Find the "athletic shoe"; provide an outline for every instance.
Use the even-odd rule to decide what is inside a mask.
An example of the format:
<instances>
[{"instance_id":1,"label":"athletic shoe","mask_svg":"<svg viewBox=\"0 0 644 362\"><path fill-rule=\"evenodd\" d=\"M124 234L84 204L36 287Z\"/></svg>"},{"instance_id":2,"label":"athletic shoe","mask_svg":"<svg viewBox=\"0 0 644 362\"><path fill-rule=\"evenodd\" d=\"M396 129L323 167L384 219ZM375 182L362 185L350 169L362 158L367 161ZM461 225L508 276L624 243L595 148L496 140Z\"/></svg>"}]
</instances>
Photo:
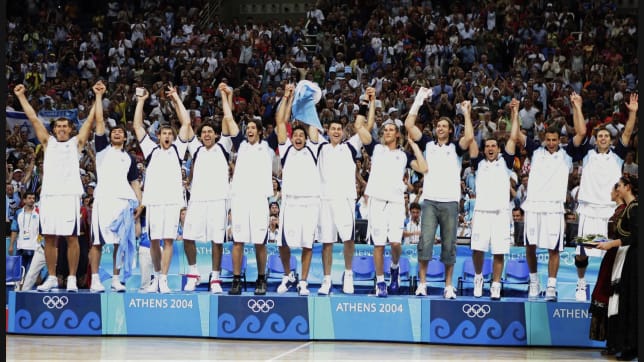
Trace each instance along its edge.
<instances>
[{"instance_id":1,"label":"athletic shoe","mask_svg":"<svg viewBox=\"0 0 644 362\"><path fill-rule=\"evenodd\" d=\"M529 286L529 292L528 297L531 298L536 298L539 296L540 290L539 282L538 280L534 281L531 280Z\"/></svg>"},{"instance_id":2,"label":"athletic shoe","mask_svg":"<svg viewBox=\"0 0 644 362\"><path fill-rule=\"evenodd\" d=\"M167 277L165 278L159 278L159 292L163 294L166 294L171 292L173 291L169 288L168 283Z\"/></svg>"},{"instance_id":3,"label":"athletic shoe","mask_svg":"<svg viewBox=\"0 0 644 362\"><path fill-rule=\"evenodd\" d=\"M187 274L186 276L187 280L185 285L184 287L184 291L194 291L196 288L197 284L199 284L200 280L200 275L198 274Z\"/></svg>"},{"instance_id":4,"label":"athletic shoe","mask_svg":"<svg viewBox=\"0 0 644 362\"><path fill-rule=\"evenodd\" d=\"M256 281L254 294L257 295L265 295L267 291L267 282L265 278L258 278Z\"/></svg>"},{"instance_id":5,"label":"athletic shoe","mask_svg":"<svg viewBox=\"0 0 644 362\"><path fill-rule=\"evenodd\" d=\"M556 287L549 286L548 288L547 286L545 297L545 301L557 301L557 294Z\"/></svg>"},{"instance_id":6,"label":"athletic shoe","mask_svg":"<svg viewBox=\"0 0 644 362\"><path fill-rule=\"evenodd\" d=\"M318 295L327 295L330 293L332 286L331 280L329 279L324 279L319 289L318 290Z\"/></svg>"},{"instance_id":7,"label":"athletic shoe","mask_svg":"<svg viewBox=\"0 0 644 362\"><path fill-rule=\"evenodd\" d=\"M501 288L501 287L500 283L495 283L493 282L490 289L490 298L493 300L500 300Z\"/></svg>"},{"instance_id":8,"label":"athletic shoe","mask_svg":"<svg viewBox=\"0 0 644 362\"><path fill-rule=\"evenodd\" d=\"M419 283L415 292L415 295L418 296L427 296L427 287L426 283Z\"/></svg>"},{"instance_id":9,"label":"athletic shoe","mask_svg":"<svg viewBox=\"0 0 644 362\"><path fill-rule=\"evenodd\" d=\"M482 276L475 276L474 279L474 289L473 293L474 297L478 298L482 296L483 292L483 287L484 281Z\"/></svg>"},{"instance_id":10,"label":"athletic shoe","mask_svg":"<svg viewBox=\"0 0 644 362\"><path fill-rule=\"evenodd\" d=\"M91 282L90 291L92 293L100 293L105 292L105 288L101 282L100 279L96 278L92 278Z\"/></svg>"},{"instance_id":11,"label":"athletic shoe","mask_svg":"<svg viewBox=\"0 0 644 362\"><path fill-rule=\"evenodd\" d=\"M391 268L390 271L390 277L391 275L390 281L389 290L391 294L398 294L400 286L400 283L399 268L395 268L395 269Z\"/></svg>"},{"instance_id":12,"label":"athletic shoe","mask_svg":"<svg viewBox=\"0 0 644 362\"><path fill-rule=\"evenodd\" d=\"M153 277L149 283L143 290L144 293L157 293L159 290L159 281L158 277L154 276Z\"/></svg>"},{"instance_id":13,"label":"athletic shoe","mask_svg":"<svg viewBox=\"0 0 644 362\"><path fill-rule=\"evenodd\" d=\"M113 279L111 285L111 290L114 292L125 292L126 290L126 286L122 284L121 283L118 279Z\"/></svg>"},{"instance_id":14,"label":"athletic shoe","mask_svg":"<svg viewBox=\"0 0 644 362\"><path fill-rule=\"evenodd\" d=\"M277 293L279 294L283 294L287 292L290 288L297 286L298 282L293 272L292 272L288 274L290 275L283 276L281 283L278 287L277 289Z\"/></svg>"},{"instance_id":15,"label":"athletic shoe","mask_svg":"<svg viewBox=\"0 0 644 362\"><path fill-rule=\"evenodd\" d=\"M376 285L376 296L379 297L387 297L387 287L385 282L384 281L382 282L378 282Z\"/></svg>"},{"instance_id":16,"label":"athletic shoe","mask_svg":"<svg viewBox=\"0 0 644 362\"><path fill-rule=\"evenodd\" d=\"M348 274L345 272L343 280L343 293L348 294L353 294L354 292L353 277L352 273Z\"/></svg>"},{"instance_id":17,"label":"athletic shoe","mask_svg":"<svg viewBox=\"0 0 644 362\"><path fill-rule=\"evenodd\" d=\"M78 292L78 290L76 276L68 276L67 281L67 292L74 292L74 293Z\"/></svg>"},{"instance_id":18,"label":"athletic shoe","mask_svg":"<svg viewBox=\"0 0 644 362\"><path fill-rule=\"evenodd\" d=\"M234 277L232 283L231 289L228 292L229 295L241 295L242 291L242 279L239 277Z\"/></svg>"},{"instance_id":19,"label":"athletic shoe","mask_svg":"<svg viewBox=\"0 0 644 362\"><path fill-rule=\"evenodd\" d=\"M298 285L297 286L298 295L301 296L309 296L310 294L310 292L308 288L307 287L308 285L307 281L299 281Z\"/></svg>"},{"instance_id":20,"label":"athletic shoe","mask_svg":"<svg viewBox=\"0 0 644 362\"><path fill-rule=\"evenodd\" d=\"M450 286L446 286L443 293L444 299L456 299L456 290L454 287Z\"/></svg>"},{"instance_id":21,"label":"athletic shoe","mask_svg":"<svg viewBox=\"0 0 644 362\"><path fill-rule=\"evenodd\" d=\"M43 292L47 292L51 290L51 289L55 289L58 288L58 280L56 276L48 276L44 283L43 283L37 287L37 290Z\"/></svg>"},{"instance_id":22,"label":"athletic shoe","mask_svg":"<svg viewBox=\"0 0 644 362\"><path fill-rule=\"evenodd\" d=\"M223 292L223 290L221 284L221 280L216 280L214 279L210 281L210 290L211 294L222 294Z\"/></svg>"},{"instance_id":23,"label":"athletic shoe","mask_svg":"<svg viewBox=\"0 0 644 362\"><path fill-rule=\"evenodd\" d=\"M585 280L579 280L577 284L575 296L576 300L582 302L587 300L586 297L587 284L586 284Z\"/></svg>"}]
</instances>

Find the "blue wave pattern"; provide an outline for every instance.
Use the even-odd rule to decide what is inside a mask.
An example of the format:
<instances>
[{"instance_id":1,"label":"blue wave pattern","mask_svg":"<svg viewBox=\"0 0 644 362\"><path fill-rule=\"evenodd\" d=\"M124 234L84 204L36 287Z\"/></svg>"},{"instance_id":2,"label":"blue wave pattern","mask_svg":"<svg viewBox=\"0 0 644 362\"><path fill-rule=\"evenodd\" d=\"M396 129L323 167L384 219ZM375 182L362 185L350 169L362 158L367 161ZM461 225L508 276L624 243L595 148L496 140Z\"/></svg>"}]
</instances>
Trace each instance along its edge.
<instances>
[{"instance_id":1,"label":"blue wave pattern","mask_svg":"<svg viewBox=\"0 0 644 362\"><path fill-rule=\"evenodd\" d=\"M527 345L527 338L524 304L511 302L501 303L492 303L482 300L447 301L435 300L430 305L430 342L465 344L519 345Z\"/></svg>"},{"instance_id":2,"label":"blue wave pattern","mask_svg":"<svg viewBox=\"0 0 644 362\"><path fill-rule=\"evenodd\" d=\"M57 293L16 293L15 333L75 335L102 335L101 303L100 295L79 293L75 294Z\"/></svg>"},{"instance_id":3,"label":"blue wave pattern","mask_svg":"<svg viewBox=\"0 0 644 362\"><path fill-rule=\"evenodd\" d=\"M511 322L505 331L495 319L486 319L478 329L470 320L464 320L452 330L449 322L444 319L440 318L432 320L430 339L433 342L458 343L493 345L525 345L527 341L525 325L517 321Z\"/></svg>"},{"instance_id":4,"label":"blue wave pattern","mask_svg":"<svg viewBox=\"0 0 644 362\"><path fill-rule=\"evenodd\" d=\"M22 309L17 311L15 315L16 321L16 332L24 332L45 334L76 335L102 335L102 325L100 315L92 312L84 315L82 319L71 310L64 310L57 319L52 312L46 311L36 316L35 320L27 309Z\"/></svg>"},{"instance_id":5,"label":"blue wave pattern","mask_svg":"<svg viewBox=\"0 0 644 362\"><path fill-rule=\"evenodd\" d=\"M306 340L310 339L310 329L308 317L308 303L307 298L297 298L281 297L277 298L265 297L242 297L219 298L217 328L219 337L263 339L295 339Z\"/></svg>"}]
</instances>

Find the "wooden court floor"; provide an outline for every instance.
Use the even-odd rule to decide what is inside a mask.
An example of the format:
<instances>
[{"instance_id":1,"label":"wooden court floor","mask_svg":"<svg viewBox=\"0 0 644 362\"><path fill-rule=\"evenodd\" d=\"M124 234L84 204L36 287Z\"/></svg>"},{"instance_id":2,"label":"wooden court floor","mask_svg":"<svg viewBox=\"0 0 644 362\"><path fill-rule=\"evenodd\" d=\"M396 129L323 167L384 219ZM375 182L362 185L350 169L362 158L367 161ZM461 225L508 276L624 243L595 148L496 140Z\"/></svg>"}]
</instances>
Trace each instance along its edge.
<instances>
[{"instance_id":1,"label":"wooden court floor","mask_svg":"<svg viewBox=\"0 0 644 362\"><path fill-rule=\"evenodd\" d=\"M6 361L26 361L37 360L58 361L71 360L94 361L147 361L245 360L268 361L297 361L310 360L333 361L367 360L372 361L415 360L433 361L452 360L533 360L546 361L550 360L571 361L612 360L601 355L599 349L522 347L492 347L396 343L317 341L304 342L292 341L225 340L201 338L138 337L107 336L93 337L60 336L6 335Z\"/></svg>"}]
</instances>

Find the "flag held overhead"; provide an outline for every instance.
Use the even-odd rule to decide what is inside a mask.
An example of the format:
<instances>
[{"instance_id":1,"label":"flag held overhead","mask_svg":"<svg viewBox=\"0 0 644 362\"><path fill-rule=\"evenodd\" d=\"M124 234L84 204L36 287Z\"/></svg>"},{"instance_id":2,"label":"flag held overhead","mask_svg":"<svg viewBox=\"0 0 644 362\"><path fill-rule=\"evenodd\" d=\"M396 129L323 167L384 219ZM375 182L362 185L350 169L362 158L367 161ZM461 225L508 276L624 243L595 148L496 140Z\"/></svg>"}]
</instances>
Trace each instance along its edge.
<instances>
[{"instance_id":1,"label":"flag held overhead","mask_svg":"<svg viewBox=\"0 0 644 362\"><path fill-rule=\"evenodd\" d=\"M294 97L292 107L292 114L293 118L307 124L322 130L323 128L320 122L315 105L320 101L322 93L321 90L317 84L307 80L301 80L297 85L294 91Z\"/></svg>"}]
</instances>

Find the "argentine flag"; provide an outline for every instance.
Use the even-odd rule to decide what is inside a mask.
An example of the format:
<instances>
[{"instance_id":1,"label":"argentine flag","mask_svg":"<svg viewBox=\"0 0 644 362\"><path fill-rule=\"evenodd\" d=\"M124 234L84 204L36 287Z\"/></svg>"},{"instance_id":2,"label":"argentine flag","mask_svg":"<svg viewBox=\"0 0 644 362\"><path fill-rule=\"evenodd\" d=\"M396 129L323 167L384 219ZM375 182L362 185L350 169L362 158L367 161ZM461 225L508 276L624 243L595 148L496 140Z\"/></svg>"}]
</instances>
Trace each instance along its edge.
<instances>
[{"instance_id":1,"label":"argentine flag","mask_svg":"<svg viewBox=\"0 0 644 362\"><path fill-rule=\"evenodd\" d=\"M293 118L307 124L315 127L322 131L323 129L318 116L316 108L316 104L320 101L322 92L317 84L307 80L300 80L297 85L294 92L294 97L292 107L292 114Z\"/></svg>"}]
</instances>

